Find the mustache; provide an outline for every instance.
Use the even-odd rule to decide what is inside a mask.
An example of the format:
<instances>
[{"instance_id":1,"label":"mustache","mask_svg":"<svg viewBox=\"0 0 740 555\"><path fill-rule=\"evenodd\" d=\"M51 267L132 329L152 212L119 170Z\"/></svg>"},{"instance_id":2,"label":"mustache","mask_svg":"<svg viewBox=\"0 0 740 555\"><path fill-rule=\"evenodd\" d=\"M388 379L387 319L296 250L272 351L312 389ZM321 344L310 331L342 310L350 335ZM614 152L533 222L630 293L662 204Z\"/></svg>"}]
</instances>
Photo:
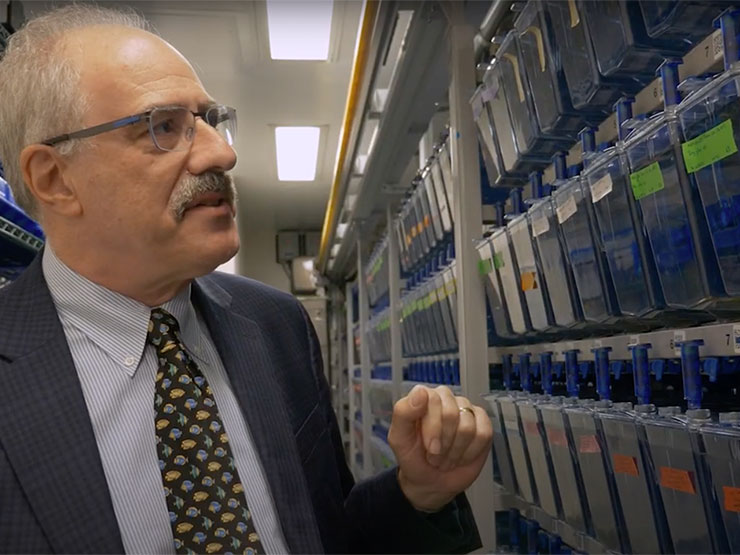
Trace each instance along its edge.
<instances>
[{"instance_id":1,"label":"mustache","mask_svg":"<svg viewBox=\"0 0 740 555\"><path fill-rule=\"evenodd\" d=\"M177 221L182 220L187 205L199 196L206 193L217 193L222 194L227 202L234 208L237 200L237 194L232 176L224 172L209 171L202 174L196 175L188 174L185 178L181 180L171 196L169 206L170 210Z\"/></svg>"}]
</instances>

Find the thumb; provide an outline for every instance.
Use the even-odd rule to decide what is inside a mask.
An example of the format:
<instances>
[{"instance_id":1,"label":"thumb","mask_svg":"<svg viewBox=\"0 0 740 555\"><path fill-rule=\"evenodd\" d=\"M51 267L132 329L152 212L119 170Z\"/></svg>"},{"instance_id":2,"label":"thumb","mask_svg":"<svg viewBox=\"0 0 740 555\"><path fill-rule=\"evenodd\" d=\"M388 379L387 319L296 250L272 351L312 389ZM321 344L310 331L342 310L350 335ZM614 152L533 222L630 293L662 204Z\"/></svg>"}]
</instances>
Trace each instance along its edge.
<instances>
[{"instance_id":1,"label":"thumb","mask_svg":"<svg viewBox=\"0 0 740 555\"><path fill-rule=\"evenodd\" d=\"M418 433L417 423L424 417L427 411L429 396L427 389L423 386L417 385L411 390L409 394L398 401L394 407L391 423L391 431L394 442L405 443L413 442Z\"/></svg>"}]
</instances>

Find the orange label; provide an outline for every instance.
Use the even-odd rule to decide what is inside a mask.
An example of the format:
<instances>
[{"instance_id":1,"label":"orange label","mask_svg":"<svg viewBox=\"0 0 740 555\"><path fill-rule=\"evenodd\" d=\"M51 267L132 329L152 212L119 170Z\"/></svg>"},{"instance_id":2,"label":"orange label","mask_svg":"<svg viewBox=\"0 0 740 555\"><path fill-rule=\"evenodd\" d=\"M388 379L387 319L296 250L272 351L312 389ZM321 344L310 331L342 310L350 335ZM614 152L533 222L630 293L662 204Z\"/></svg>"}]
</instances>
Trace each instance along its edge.
<instances>
[{"instance_id":1,"label":"orange label","mask_svg":"<svg viewBox=\"0 0 740 555\"><path fill-rule=\"evenodd\" d=\"M526 434L539 435L539 430L538 426L536 422L529 421L525 421L524 424L524 429Z\"/></svg>"},{"instance_id":2,"label":"orange label","mask_svg":"<svg viewBox=\"0 0 740 555\"><path fill-rule=\"evenodd\" d=\"M724 500L724 507L727 511L740 513L740 488L737 487L723 486Z\"/></svg>"},{"instance_id":3,"label":"orange label","mask_svg":"<svg viewBox=\"0 0 740 555\"><path fill-rule=\"evenodd\" d=\"M600 453L601 451L597 438L593 435L581 436L579 442L579 452L584 453Z\"/></svg>"},{"instance_id":4,"label":"orange label","mask_svg":"<svg viewBox=\"0 0 740 555\"><path fill-rule=\"evenodd\" d=\"M412 241L410 236L407 234L405 237L407 246L410 245L411 245Z\"/></svg>"},{"instance_id":5,"label":"orange label","mask_svg":"<svg viewBox=\"0 0 740 555\"><path fill-rule=\"evenodd\" d=\"M417 233L417 227L415 226L414 225L411 229L411 237L414 238L416 237Z\"/></svg>"},{"instance_id":6,"label":"orange label","mask_svg":"<svg viewBox=\"0 0 740 555\"><path fill-rule=\"evenodd\" d=\"M428 227L430 224L430 217L427 215L425 215L423 221L424 227Z\"/></svg>"},{"instance_id":7,"label":"orange label","mask_svg":"<svg viewBox=\"0 0 740 555\"><path fill-rule=\"evenodd\" d=\"M550 445L554 446L567 447L567 438L564 431L559 429L548 429L547 434Z\"/></svg>"},{"instance_id":8,"label":"orange label","mask_svg":"<svg viewBox=\"0 0 740 555\"><path fill-rule=\"evenodd\" d=\"M633 476L639 476L639 473L635 457L618 454L613 454L612 456L614 467L614 472L616 473L625 474Z\"/></svg>"},{"instance_id":9,"label":"orange label","mask_svg":"<svg viewBox=\"0 0 740 555\"><path fill-rule=\"evenodd\" d=\"M660 485L667 488L691 494L696 494L692 473L685 470L662 466L660 469Z\"/></svg>"},{"instance_id":10,"label":"orange label","mask_svg":"<svg viewBox=\"0 0 740 555\"><path fill-rule=\"evenodd\" d=\"M522 291L526 291L530 290L537 289L536 276L535 272L526 272L521 274L521 287Z\"/></svg>"}]
</instances>

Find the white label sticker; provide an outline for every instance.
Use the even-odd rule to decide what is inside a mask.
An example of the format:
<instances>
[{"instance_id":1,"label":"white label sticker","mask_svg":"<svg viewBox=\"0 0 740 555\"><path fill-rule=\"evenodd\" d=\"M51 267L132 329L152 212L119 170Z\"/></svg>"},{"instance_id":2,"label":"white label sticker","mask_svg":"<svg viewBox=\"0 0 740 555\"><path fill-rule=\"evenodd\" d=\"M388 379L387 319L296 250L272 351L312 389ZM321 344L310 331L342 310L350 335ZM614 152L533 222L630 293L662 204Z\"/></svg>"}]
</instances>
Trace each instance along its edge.
<instances>
[{"instance_id":1,"label":"white label sticker","mask_svg":"<svg viewBox=\"0 0 740 555\"><path fill-rule=\"evenodd\" d=\"M612 191L613 183L610 175L611 174L607 173L590 186L593 204L598 202Z\"/></svg>"},{"instance_id":2,"label":"white label sticker","mask_svg":"<svg viewBox=\"0 0 740 555\"><path fill-rule=\"evenodd\" d=\"M680 343L686 340L686 332L683 330L678 330L674 332L673 341L674 356L679 357L681 356L681 348Z\"/></svg>"},{"instance_id":3,"label":"white label sticker","mask_svg":"<svg viewBox=\"0 0 740 555\"><path fill-rule=\"evenodd\" d=\"M538 217L533 217L531 223L532 227L532 231L533 237L537 237L549 231L549 222L547 218L543 215L536 216Z\"/></svg>"},{"instance_id":4,"label":"white label sticker","mask_svg":"<svg viewBox=\"0 0 740 555\"><path fill-rule=\"evenodd\" d=\"M575 199L575 197L571 195L562 205L557 206L556 210L557 214L558 221L561 225L566 221L573 215L577 212L577 205Z\"/></svg>"},{"instance_id":5,"label":"white label sticker","mask_svg":"<svg viewBox=\"0 0 740 555\"><path fill-rule=\"evenodd\" d=\"M733 327L733 339L734 351L736 354L740 354L740 324L734 324Z\"/></svg>"},{"instance_id":6,"label":"white label sticker","mask_svg":"<svg viewBox=\"0 0 740 555\"><path fill-rule=\"evenodd\" d=\"M593 343L593 347L594 349L598 349L602 347L603 345L603 343L601 339L595 339Z\"/></svg>"},{"instance_id":7,"label":"white label sticker","mask_svg":"<svg viewBox=\"0 0 740 555\"><path fill-rule=\"evenodd\" d=\"M629 341L628 345L630 346L634 346L639 344L639 335L631 335L629 339Z\"/></svg>"},{"instance_id":8,"label":"white label sticker","mask_svg":"<svg viewBox=\"0 0 740 555\"><path fill-rule=\"evenodd\" d=\"M712 48L713 60L717 61L724 58L724 50L722 33L721 29L717 29L712 35Z\"/></svg>"}]
</instances>

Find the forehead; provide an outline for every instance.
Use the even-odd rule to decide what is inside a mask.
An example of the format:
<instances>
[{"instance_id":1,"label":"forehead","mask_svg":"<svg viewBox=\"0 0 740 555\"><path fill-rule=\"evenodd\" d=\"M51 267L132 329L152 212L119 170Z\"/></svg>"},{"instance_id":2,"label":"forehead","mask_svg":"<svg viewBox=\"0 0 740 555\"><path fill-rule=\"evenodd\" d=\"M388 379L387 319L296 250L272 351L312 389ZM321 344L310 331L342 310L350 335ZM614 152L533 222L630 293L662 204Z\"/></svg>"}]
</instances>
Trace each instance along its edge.
<instances>
[{"instance_id":1,"label":"forehead","mask_svg":"<svg viewBox=\"0 0 740 555\"><path fill-rule=\"evenodd\" d=\"M192 107L208 101L208 96L189 62L173 47L165 41L146 31L111 25L84 28L77 30L66 37L63 47L67 56L80 70L80 92L87 97L89 106L88 116L92 118L126 115L151 105L164 104L181 104Z\"/></svg>"}]
</instances>

